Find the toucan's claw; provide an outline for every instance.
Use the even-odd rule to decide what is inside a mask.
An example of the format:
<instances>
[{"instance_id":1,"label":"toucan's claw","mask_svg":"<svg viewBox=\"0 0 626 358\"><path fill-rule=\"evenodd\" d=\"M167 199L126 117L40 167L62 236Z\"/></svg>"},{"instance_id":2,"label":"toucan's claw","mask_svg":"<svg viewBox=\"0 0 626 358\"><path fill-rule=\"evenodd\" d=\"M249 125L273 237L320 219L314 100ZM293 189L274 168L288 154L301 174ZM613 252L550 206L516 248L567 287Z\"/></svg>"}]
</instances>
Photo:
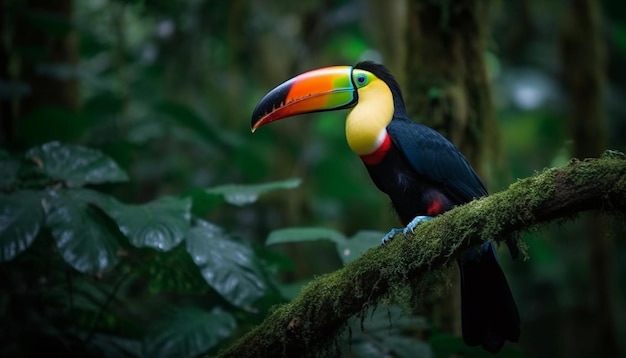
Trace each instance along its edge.
<instances>
[{"instance_id":1,"label":"toucan's claw","mask_svg":"<svg viewBox=\"0 0 626 358\"><path fill-rule=\"evenodd\" d=\"M382 238L382 245L384 246L390 241L399 233L402 233L405 238L407 238L409 234L414 235L414 229L419 225L424 222L428 221L433 218L429 216L416 216L405 228L401 229L393 228Z\"/></svg>"},{"instance_id":2,"label":"toucan's claw","mask_svg":"<svg viewBox=\"0 0 626 358\"><path fill-rule=\"evenodd\" d=\"M432 217L428 216L417 216L403 229L403 233L406 238L410 232L410 234L414 234L414 230L416 227L424 222L428 221L432 219Z\"/></svg>"},{"instance_id":3,"label":"toucan's claw","mask_svg":"<svg viewBox=\"0 0 626 358\"><path fill-rule=\"evenodd\" d=\"M395 235L401 232L403 232L403 229L393 228L382 238L382 245L384 246L390 241L394 238Z\"/></svg>"}]
</instances>

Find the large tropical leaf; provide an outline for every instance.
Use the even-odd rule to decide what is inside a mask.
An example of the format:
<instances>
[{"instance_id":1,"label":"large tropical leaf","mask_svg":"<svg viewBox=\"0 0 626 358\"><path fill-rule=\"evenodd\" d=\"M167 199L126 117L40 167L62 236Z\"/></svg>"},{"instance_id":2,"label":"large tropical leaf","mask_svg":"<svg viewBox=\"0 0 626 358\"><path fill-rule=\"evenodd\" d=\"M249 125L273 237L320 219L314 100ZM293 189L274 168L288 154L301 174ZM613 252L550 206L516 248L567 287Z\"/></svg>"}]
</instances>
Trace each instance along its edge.
<instances>
[{"instance_id":1,"label":"large tropical leaf","mask_svg":"<svg viewBox=\"0 0 626 358\"><path fill-rule=\"evenodd\" d=\"M94 197L105 196L93 191L85 189L73 190L63 190L53 191L45 198L44 206L46 213L46 225L51 231L60 254L66 262L79 271L85 273L97 273L108 270L115 266L119 260L118 253L120 247L119 240L119 233L115 227L111 225L104 213L92 205Z\"/></svg>"},{"instance_id":2,"label":"large tropical leaf","mask_svg":"<svg viewBox=\"0 0 626 358\"><path fill-rule=\"evenodd\" d=\"M256 266L254 262L254 255L251 249L242 243L232 240L217 226L205 221L198 220L197 225L190 230L187 237L187 250L196 264L200 267L202 275L209 285L234 305L244 308L249 308L258 299L262 296L265 290L265 283L256 272Z\"/></svg>"},{"instance_id":3,"label":"large tropical leaf","mask_svg":"<svg viewBox=\"0 0 626 358\"><path fill-rule=\"evenodd\" d=\"M227 202L234 205L241 206L253 203L257 201L260 195L273 191L283 189L293 189L300 185L301 181L299 178L293 178L280 181L258 184L243 185L239 184L228 184L206 189L206 193L213 194L222 195Z\"/></svg>"},{"instance_id":4,"label":"large tropical leaf","mask_svg":"<svg viewBox=\"0 0 626 358\"><path fill-rule=\"evenodd\" d=\"M352 237L348 239L341 233L335 230L327 228L311 227L297 227L275 230L271 232L266 241L266 245L271 245L285 243L291 243L322 240L328 240L334 243L338 253L344 264L349 262L360 256L364 252L369 249L380 245L381 239L384 235L382 232L370 231L360 231Z\"/></svg>"},{"instance_id":5,"label":"large tropical leaf","mask_svg":"<svg viewBox=\"0 0 626 358\"><path fill-rule=\"evenodd\" d=\"M384 233L375 231L359 231L353 236L346 240L337 243L337 251L344 264L345 264L357 258L366 251L371 248L375 248L380 246Z\"/></svg>"},{"instance_id":6,"label":"large tropical leaf","mask_svg":"<svg viewBox=\"0 0 626 358\"><path fill-rule=\"evenodd\" d=\"M40 169L45 174L52 179L62 181L70 188L78 187L88 184L98 184L102 183L126 181L128 178L126 174L111 158L96 150L81 146L61 144L60 142L50 142L37 147L33 148L26 152L26 158L34 162Z\"/></svg>"},{"instance_id":7,"label":"large tropical leaf","mask_svg":"<svg viewBox=\"0 0 626 358\"><path fill-rule=\"evenodd\" d=\"M41 204L42 196L42 192L26 191L18 191L11 194L0 194L0 261L8 261L12 259L30 246L38 234L44 218L43 212Z\"/></svg>"},{"instance_id":8,"label":"large tropical leaf","mask_svg":"<svg viewBox=\"0 0 626 358\"><path fill-rule=\"evenodd\" d=\"M231 335L236 327L236 322L233 316L217 307L210 312L197 307L187 306L173 310L164 316L158 330L144 339L143 352L145 357L196 357L210 350L223 340Z\"/></svg>"},{"instance_id":9,"label":"large tropical leaf","mask_svg":"<svg viewBox=\"0 0 626 358\"><path fill-rule=\"evenodd\" d=\"M335 230L326 228L314 227L296 227L294 228L288 228L275 230L271 232L266 241L265 245L271 245L283 243L288 243L312 241L323 240L329 240L337 244L343 243L346 239L343 234Z\"/></svg>"},{"instance_id":10,"label":"large tropical leaf","mask_svg":"<svg viewBox=\"0 0 626 358\"><path fill-rule=\"evenodd\" d=\"M170 197L164 197L149 203L141 205L129 205L114 201L103 202L103 209L118 225L121 232L128 237L132 245L139 247L149 247L163 251L169 251L182 241L190 228L190 220L191 200L187 198L181 199Z\"/></svg>"}]
</instances>

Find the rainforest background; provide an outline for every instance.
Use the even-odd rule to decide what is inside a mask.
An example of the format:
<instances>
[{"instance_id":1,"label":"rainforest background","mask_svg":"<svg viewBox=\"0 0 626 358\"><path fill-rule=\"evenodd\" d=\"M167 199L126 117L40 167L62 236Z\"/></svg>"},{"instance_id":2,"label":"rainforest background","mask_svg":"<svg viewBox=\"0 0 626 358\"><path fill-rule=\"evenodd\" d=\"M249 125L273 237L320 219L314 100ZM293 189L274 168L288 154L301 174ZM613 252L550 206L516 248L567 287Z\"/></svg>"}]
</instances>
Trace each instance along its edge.
<instances>
[{"instance_id":1,"label":"rainforest background","mask_svg":"<svg viewBox=\"0 0 626 358\"><path fill-rule=\"evenodd\" d=\"M267 1L163 0L3 0L0 32L0 356L24 357L56 352L69 356L118 357L191 357L216 354L264 319L273 307L296 296L301 286L316 276L335 270L368 248L377 246L383 232L398 225L386 197L373 186L362 164L344 142L344 112L327 112L291 119L250 134L250 116L257 101L274 86L299 73L327 65L351 65L365 59L382 62L397 76L413 117L442 131L467 155L493 193L548 167L564 166L572 158L598 157L606 150L626 150L626 7L621 0L502 1L420 0ZM522 342L505 347L500 357L551 357L626 356L626 312L626 252L624 220L605 214L591 214L557 222L523 233L528 259L512 261L505 249L499 254L522 317ZM349 357L482 357L491 355L465 346L459 335L458 290L440 287L416 305L393 301L350 323L351 334L336 338L342 355Z\"/></svg>"}]
</instances>

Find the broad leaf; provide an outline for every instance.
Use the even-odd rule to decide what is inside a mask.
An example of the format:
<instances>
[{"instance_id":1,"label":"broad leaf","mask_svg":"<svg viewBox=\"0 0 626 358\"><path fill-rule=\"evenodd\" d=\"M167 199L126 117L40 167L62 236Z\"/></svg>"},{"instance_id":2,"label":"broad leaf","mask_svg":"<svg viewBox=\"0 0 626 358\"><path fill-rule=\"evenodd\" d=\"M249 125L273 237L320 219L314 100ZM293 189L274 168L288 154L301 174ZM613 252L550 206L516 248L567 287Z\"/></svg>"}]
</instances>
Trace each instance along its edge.
<instances>
[{"instance_id":1,"label":"broad leaf","mask_svg":"<svg viewBox=\"0 0 626 358\"><path fill-rule=\"evenodd\" d=\"M326 228L302 227L298 228L289 228L276 230L272 231L266 241L266 245L270 245L282 243L287 243L311 241L324 240L329 240L337 244L343 244L346 240L343 234L335 230Z\"/></svg>"},{"instance_id":2,"label":"broad leaf","mask_svg":"<svg viewBox=\"0 0 626 358\"><path fill-rule=\"evenodd\" d=\"M62 190L50 192L43 203L46 211L46 225L51 231L60 254L66 262L79 271L85 273L97 273L108 270L115 266L119 260L118 253L120 246L118 241L119 235L115 227L108 222L106 216L91 203L94 196L102 195L90 190L83 189L79 190Z\"/></svg>"},{"instance_id":3,"label":"broad leaf","mask_svg":"<svg viewBox=\"0 0 626 358\"><path fill-rule=\"evenodd\" d=\"M217 307L210 312L192 306L188 306L174 309L166 315L159 326L161 329L144 339L143 356L150 357L195 357L212 349L223 340L231 335L236 327L236 322L233 316Z\"/></svg>"},{"instance_id":4,"label":"broad leaf","mask_svg":"<svg viewBox=\"0 0 626 358\"><path fill-rule=\"evenodd\" d=\"M328 240L336 244L337 252L344 264L348 263L358 257L367 250L379 246L384 233L373 231L360 231L348 240L343 234L333 229L310 227L312 228L303 227L301 228L290 228L275 230L270 233L266 241L266 245L323 240Z\"/></svg>"},{"instance_id":5,"label":"broad leaf","mask_svg":"<svg viewBox=\"0 0 626 358\"><path fill-rule=\"evenodd\" d=\"M126 174L111 158L96 150L85 147L73 145L67 145L56 142L49 142L38 147L32 148L26 153L26 157L34 162L48 177L65 182L68 187L78 187L88 184L98 184L102 183L126 181L128 178Z\"/></svg>"},{"instance_id":6,"label":"broad leaf","mask_svg":"<svg viewBox=\"0 0 626 358\"><path fill-rule=\"evenodd\" d=\"M103 209L118 225L121 232L128 237L132 245L139 247L149 247L163 251L169 251L182 241L190 228L190 216L191 202L188 198L182 199L170 197L164 197L152 202L141 205L129 205L111 201L103 204Z\"/></svg>"},{"instance_id":7,"label":"broad leaf","mask_svg":"<svg viewBox=\"0 0 626 358\"><path fill-rule=\"evenodd\" d=\"M30 246L38 234L44 218L42 207L41 205L42 193L34 191L19 191L8 195L0 194L0 262L12 260L16 256Z\"/></svg>"},{"instance_id":8,"label":"broad leaf","mask_svg":"<svg viewBox=\"0 0 626 358\"><path fill-rule=\"evenodd\" d=\"M360 231L347 240L343 240L337 243L337 251L343 262L345 264L357 258L366 251L371 248L379 247L381 244L381 240L385 233L374 231Z\"/></svg>"},{"instance_id":9,"label":"broad leaf","mask_svg":"<svg viewBox=\"0 0 626 358\"><path fill-rule=\"evenodd\" d=\"M254 255L251 249L242 243L231 240L219 227L205 221L198 220L198 224L190 230L187 237L187 250L196 264L200 267L202 275L209 285L234 305L244 308L248 308L258 299L262 296L265 290L265 284L257 274L253 259Z\"/></svg>"},{"instance_id":10,"label":"broad leaf","mask_svg":"<svg viewBox=\"0 0 626 358\"><path fill-rule=\"evenodd\" d=\"M287 180L258 184L246 185L232 184L228 184L206 189L206 193L213 194L222 195L227 202L234 205L241 206L253 203L257 201L260 195L273 191L283 189L292 189L298 187L302 181L298 178L292 178Z\"/></svg>"}]
</instances>

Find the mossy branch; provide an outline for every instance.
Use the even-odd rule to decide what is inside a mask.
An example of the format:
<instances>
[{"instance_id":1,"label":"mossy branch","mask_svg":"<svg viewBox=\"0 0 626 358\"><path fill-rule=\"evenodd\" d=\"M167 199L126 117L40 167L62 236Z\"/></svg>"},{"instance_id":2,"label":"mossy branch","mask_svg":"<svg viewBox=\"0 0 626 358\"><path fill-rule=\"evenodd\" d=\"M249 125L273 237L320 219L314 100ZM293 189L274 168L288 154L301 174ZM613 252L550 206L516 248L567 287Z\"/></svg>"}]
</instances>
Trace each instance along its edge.
<instances>
[{"instance_id":1,"label":"mossy branch","mask_svg":"<svg viewBox=\"0 0 626 358\"><path fill-rule=\"evenodd\" d=\"M430 284L427 279L453 262L459 254L484 240L500 240L512 233L522 231L559 218L570 218L583 211L594 210L622 214L626 211L626 157L620 153L609 153L600 158L581 161L573 160L565 167L546 170L536 175L516 182L506 190L458 207L418 227L415 231L415 237L409 240L397 238L384 247L373 248L340 270L320 277L307 285L295 300L278 308L258 326L221 353L220 357L292 357L306 355L332 346L335 335L344 327L347 319L379 303L384 298L390 296L393 288L402 287L408 280L426 289Z\"/></svg>"}]
</instances>

